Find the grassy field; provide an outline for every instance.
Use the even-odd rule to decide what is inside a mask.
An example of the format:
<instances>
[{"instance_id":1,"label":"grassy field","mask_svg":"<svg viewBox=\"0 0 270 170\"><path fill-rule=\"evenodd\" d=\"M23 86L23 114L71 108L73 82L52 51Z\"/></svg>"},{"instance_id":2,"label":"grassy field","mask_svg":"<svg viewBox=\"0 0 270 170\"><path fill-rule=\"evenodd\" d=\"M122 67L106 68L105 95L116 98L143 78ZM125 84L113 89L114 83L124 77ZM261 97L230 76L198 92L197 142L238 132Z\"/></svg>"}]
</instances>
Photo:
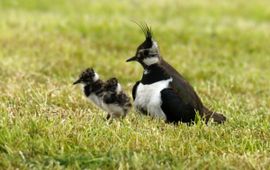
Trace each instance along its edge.
<instances>
[{"instance_id":1,"label":"grassy field","mask_svg":"<svg viewBox=\"0 0 270 170\"><path fill-rule=\"evenodd\" d=\"M77 0L0 0L0 159L0 169L139 169L270 169L270 47L270 0L248 2L244 0L226 1L205 0L201 1L149 1L137 0L133 1ZM228 118L228 122L219 126L212 124L206 125L199 123L193 126L166 124L162 121L139 115L132 110L124 121L115 121L110 125L104 120L105 114L85 100L79 88L71 85L84 68L91 66L105 79L114 76L118 77L124 89L130 93L132 86L142 75L141 65L134 63L125 63L126 59L134 54L136 48L144 39L143 34L131 20L145 21L151 26L163 57L189 80L201 97L204 103L214 110L224 113Z\"/></svg>"}]
</instances>

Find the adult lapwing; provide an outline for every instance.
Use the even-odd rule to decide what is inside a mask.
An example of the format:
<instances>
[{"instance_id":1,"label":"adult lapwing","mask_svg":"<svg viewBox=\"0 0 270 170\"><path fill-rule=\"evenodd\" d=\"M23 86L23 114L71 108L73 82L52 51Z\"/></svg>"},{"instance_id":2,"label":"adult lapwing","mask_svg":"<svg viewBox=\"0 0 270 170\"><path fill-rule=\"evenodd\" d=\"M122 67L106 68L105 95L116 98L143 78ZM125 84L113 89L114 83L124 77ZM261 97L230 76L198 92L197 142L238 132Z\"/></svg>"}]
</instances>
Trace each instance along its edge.
<instances>
[{"instance_id":1,"label":"adult lapwing","mask_svg":"<svg viewBox=\"0 0 270 170\"><path fill-rule=\"evenodd\" d=\"M195 121L196 111L207 123L213 117L214 122L221 123L226 122L226 117L219 113L209 110L203 103L191 85L184 78L180 73L163 59L160 54L157 43L154 39L150 28L145 24L140 25L140 26L145 35L145 39L143 43L138 46L135 56L128 59L127 62L136 61L140 63L144 70L141 80L136 83L133 88L132 93L135 108L140 112L151 116L165 119L166 121L175 123L182 122L189 123Z\"/></svg>"}]
</instances>

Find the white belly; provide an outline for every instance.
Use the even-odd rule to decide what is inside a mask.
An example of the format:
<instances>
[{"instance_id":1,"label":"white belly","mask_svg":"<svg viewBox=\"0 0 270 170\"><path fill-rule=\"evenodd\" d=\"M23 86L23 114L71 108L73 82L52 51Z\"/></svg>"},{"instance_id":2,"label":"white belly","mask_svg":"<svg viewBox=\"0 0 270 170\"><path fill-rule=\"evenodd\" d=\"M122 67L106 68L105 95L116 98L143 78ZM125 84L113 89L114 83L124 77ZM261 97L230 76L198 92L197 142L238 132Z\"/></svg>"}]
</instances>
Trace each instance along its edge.
<instances>
[{"instance_id":1,"label":"white belly","mask_svg":"<svg viewBox=\"0 0 270 170\"><path fill-rule=\"evenodd\" d=\"M147 111L147 113L154 117L156 117L166 119L166 117L164 113L161 108L162 101L161 100L161 93L160 93L163 89L168 87L169 84L172 80L172 78L169 79L160 81L152 84L144 85L140 83L137 88L136 93L136 97L134 103L135 108L138 110L141 108Z\"/></svg>"},{"instance_id":2,"label":"white belly","mask_svg":"<svg viewBox=\"0 0 270 170\"><path fill-rule=\"evenodd\" d=\"M90 94L88 97L88 99L92 102L97 106L103 109L105 109L102 107L102 103L103 103L101 98L94 94Z\"/></svg>"},{"instance_id":3,"label":"white belly","mask_svg":"<svg viewBox=\"0 0 270 170\"><path fill-rule=\"evenodd\" d=\"M124 112L123 108L116 104L107 104L103 103L102 106L106 112L107 111L112 117L117 117L124 116Z\"/></svg>"},{"instance_id":4,"label":"white belly","mask_svg":"<svg viewBox=\"0 0 270 170\"><path fill-rule=\"evenodd\" d=\"M96 96L98 95L93 94L89 95L88 99L92 102L97 106L103 110L107 112L113 117L117 117L124 116L124 112L122 108L122 107L119 106L115 104L105 104L102 99L103 98Z\"/></svg>"}]
</instances>

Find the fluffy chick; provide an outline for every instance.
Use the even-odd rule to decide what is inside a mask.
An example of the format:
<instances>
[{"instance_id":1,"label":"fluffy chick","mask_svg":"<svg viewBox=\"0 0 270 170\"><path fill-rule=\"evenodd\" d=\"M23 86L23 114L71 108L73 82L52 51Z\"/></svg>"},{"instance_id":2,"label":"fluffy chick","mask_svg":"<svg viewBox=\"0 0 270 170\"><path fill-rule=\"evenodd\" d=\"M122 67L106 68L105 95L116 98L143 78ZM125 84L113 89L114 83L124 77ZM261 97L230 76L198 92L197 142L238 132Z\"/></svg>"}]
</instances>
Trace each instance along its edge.
<instances>
[{"instance_id":1,"label":"fluffy chick","mask_svg":"<svg viewBox=\"0 0 270 170\"><path fill-rule=\"evenodd\" d=\"M111 78L105 82L104 88L103 102L103 106L108 113L107 118L108 119L112 118L116 118L125 117L130 110L132 105L131 104L130 99L126 93L122 90L121 86L116 78Z\"/></svg>"}]
</instances>

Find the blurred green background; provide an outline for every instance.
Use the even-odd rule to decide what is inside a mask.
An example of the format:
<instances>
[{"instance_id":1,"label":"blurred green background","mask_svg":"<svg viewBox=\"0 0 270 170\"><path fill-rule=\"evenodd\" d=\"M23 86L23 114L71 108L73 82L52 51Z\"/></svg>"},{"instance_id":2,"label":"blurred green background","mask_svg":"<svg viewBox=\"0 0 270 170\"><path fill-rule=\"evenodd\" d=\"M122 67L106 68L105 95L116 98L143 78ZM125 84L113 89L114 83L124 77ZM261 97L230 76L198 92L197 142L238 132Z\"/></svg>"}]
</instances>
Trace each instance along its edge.
<instances>
[{"instance_id":1,"label":"blurred green background","mask_svg":"<svg viewBox=\"0 0 270 170\"><path fill-rule=\"evenodd\" d=\"M243 0L228 1L207 0L195 1L152 0L148 1L138 0L130 1L82 0L0 0L0 165L0 169L28 169L37 168L60 169L64 168L77 169L85 168L96 169L245 169L268 169L270 165L269 153L270 93L270 47L270 0L247 1ZM124 62L128 58L134 55L136 48L144 39L143 34L133 20L147 23L151 27L163 57L179 71L195 88L207 106L226 115L230 121L221 126L199 124L191 127L184 125L175 126L145 117L141 117L133 110L123 122L115 122L109 125L103 119L104 113L87 102L78 88L70 85L85 67L92 67L105 79L113 76L118 77L124 88L130 95L131 86L142 76L142 67L138 64Z\"/></svg>"}]
</instances>

